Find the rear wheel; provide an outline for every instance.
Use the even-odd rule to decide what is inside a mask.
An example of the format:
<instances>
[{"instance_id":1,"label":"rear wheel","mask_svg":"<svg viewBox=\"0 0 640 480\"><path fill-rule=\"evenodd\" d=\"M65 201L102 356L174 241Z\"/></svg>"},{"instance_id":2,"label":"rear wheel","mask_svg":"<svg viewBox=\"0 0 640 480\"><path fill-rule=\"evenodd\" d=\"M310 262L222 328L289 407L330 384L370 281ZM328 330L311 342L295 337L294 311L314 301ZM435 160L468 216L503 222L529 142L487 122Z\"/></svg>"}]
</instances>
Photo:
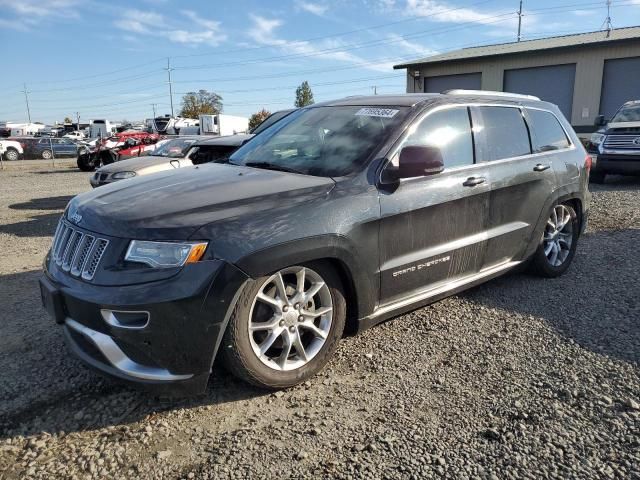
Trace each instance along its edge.
<instances>
[{"instance_id":1,"label":"rear wheel","mask_svg":"<svg viewBox=\"0 0 640 480\"><path fill-rule=\"evenodd\" d=\"M223 340L223 357L230 371L242 379L258 386L275 389L289 387L304 381L319 371L327 362L335 350L344 330L346 314L346 304L340 279L330 267L320 262L306 265L288 267L270 275L258 279L245 288L236 305Z\"/></svg>"},{"instance_id":2,"label":"rear wheel","mask_svg":"<svg viewBox=\"0 0 640 480\"><path fill-rule=\"evenodd\" d=\"M539 275L547 277L556 277L562 275L569 267L575 254L580 230L580 221L574 209L568 204L558 204L552 208L550 215L547 221L541 242L533 257L531 265L533 271Z\"/></svg>"},{"instance_id":3,"label":"rear wheel","mask_svg":"<svg viewBox=\"0 0 640 480\"><path fill-rule=\"evenodd\" d=\"M44 149L41 154L42 158L46 160L50 160L53 156L52 151L48 149Z\"/></svg>"},{"instance_id":4,"label":"rear wheel","mask_svg":"<svg viewBox=\"0 0 640 480\"><path fill-rule=\"evenodd\" d=\"M589 177L589 181L593 183L600 184L606 183L605 182L606 174L605 172L595 171L591 171Z\"/></svg>"}]
</instances>

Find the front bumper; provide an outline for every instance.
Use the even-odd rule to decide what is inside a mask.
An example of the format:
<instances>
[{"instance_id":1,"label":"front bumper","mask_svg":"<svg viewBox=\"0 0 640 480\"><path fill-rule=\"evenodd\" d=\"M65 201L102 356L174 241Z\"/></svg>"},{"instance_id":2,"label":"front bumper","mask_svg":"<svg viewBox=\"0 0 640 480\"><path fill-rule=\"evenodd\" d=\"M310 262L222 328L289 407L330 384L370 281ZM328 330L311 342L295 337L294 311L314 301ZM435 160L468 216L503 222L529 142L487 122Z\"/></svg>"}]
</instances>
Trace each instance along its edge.
<instances>
[{"instance_id":1,"label":"front bumper","mask_svg":"<svg viewBox=\"0 0 640 480\"><path fill-rule=\"evenodd\" d=\"M168 279L143 284L113 287L93 285L58 272L53 275L47 270L40 280L40 285L44 306L58 323L62 324L67 344L74 354L94 369L133 384L146 386L167 395L189 395L203 392L206 387L214 358L223 335L236 295L248 277L227 262L212 260L187 266L176 275ZM123 313L145 313L146 321L139 324L122 324L110 320L110 312Z\"/></svg>"},{"instance_id":2,"label":"front bumper","mask_svg":"<svg viewBox=\"0 0 640 480\"><path fill-rule=\"evenodd\" d=\"M593 170L597 172L626 175L640 175L640 154L633 155L601 153L597 155L595 164Z\"/></svg>"}]
</instances>

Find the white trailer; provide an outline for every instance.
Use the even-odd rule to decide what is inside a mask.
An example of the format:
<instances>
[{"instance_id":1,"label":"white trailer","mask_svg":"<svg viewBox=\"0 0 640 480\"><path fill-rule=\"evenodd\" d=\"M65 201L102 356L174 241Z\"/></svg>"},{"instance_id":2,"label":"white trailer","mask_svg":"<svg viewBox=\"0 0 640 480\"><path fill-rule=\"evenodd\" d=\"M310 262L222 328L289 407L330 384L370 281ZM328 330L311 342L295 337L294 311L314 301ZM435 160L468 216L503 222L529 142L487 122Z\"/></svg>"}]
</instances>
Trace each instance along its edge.
<instances>
[{"instance_id":1,"label":"white trailer","mask_svg":"<svg viewBox=\"0 0 640 480\"><path fill-rule=\"evenodd\" d=\"M218 114L214 115L200 115L199 119L201 135L217 135L222 136L233 135L247 132L249 128L248 122L248 118L223 114Z\"/></svg>"},{"instance_id":2,"label":"white trailer","mask_svg":"<svg viewBox=\"0 0 640 480\"><path fill-rule=\"evenodd\" d=\"M98 119L94 120L90 120L89 131L89 137L92 138L100 137L105 138L111 136L114 131L114 127L108 120L104 119Z\"/></svg>"}]
</instances>

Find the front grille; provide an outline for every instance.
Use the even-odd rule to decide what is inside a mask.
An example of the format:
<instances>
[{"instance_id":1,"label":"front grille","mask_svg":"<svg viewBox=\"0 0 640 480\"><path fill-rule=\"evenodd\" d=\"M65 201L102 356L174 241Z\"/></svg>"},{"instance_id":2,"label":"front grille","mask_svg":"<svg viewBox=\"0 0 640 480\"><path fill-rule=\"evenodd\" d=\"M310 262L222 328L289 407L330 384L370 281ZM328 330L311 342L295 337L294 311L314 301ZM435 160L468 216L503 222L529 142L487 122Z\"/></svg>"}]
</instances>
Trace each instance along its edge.
<instances>
[{"instance_id":1,"label":"front grille","mask_svg":"<svg viewBox=\"0 0 640 480\"><path fill-rule=\"evenodd\" d=\"M620 150L640 150L640 136L632 135L608 135L604 143L604 147L609 149ZM639 143L634 143L637 141Z\"/></svg>"},{"instance_id":2,"label":"front grille","mask_svg":"<svg viewBox=\"0 0 640 480\"><path fill-rule=\"evenodd\" d=\"M81 231L62 219L59 223L55 234L51 251L52 259L63 271L68 272L73 276L89 281L94 277L103 255L108 245L109 241Z\"/></svg>"}]
</instances>

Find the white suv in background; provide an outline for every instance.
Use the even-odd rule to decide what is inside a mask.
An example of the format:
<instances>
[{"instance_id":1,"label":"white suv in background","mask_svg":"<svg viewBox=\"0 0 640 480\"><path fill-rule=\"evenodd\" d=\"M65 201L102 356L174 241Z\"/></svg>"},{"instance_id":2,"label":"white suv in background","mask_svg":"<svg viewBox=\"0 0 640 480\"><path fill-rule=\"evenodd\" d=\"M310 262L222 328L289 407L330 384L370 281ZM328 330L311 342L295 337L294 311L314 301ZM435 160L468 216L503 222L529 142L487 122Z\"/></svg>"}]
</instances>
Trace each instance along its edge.
<instances>
[{"instance_id":1,"label":"white suv in background","mask_svg":"<svg viewBox=\"0 0 640 480\"><path fill-rule=\"evenodd\" d=\"M3 154L3 159L9 161L14 161L19 159L24 153L23 147L19 142L11 140L0 140L0 146L2 146Z\"/></svg>"}]
</instances>

